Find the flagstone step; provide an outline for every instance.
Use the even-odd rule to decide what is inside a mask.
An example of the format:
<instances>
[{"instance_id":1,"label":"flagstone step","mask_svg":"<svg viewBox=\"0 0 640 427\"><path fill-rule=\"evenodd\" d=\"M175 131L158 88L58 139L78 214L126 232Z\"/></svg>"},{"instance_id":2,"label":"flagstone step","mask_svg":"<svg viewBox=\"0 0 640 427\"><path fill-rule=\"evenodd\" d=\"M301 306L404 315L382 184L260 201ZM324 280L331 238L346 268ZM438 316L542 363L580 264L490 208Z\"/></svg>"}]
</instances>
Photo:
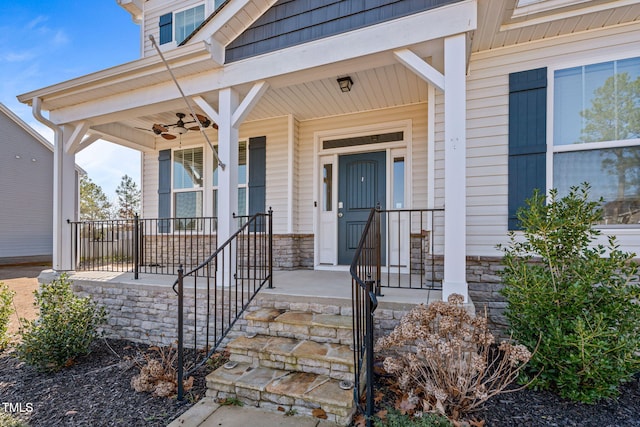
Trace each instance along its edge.
<instances>
[{"instance_id":1,"label":"flagstone step","mask_svg":"<svg viewBox=\"0 0 640 427\"><path fill-rule=\"evenodd\" d=\"M264 335L258 335L252 338L241 336L228 343L226 347L230 354L230 361L247 363L254 367L265 367L325 375L338 380L354 381L354 365L353 352L347 345L332 343L319 343L314 341L283 337L276 337Z\"/></svg>"},{"instance_id":2,"label":"flagstone step","mask_svg":"<svg viewBox=\"0 0 640 427\"><path fill-rule=\"evenodd\" d=\"M351 346L353 338L352 330L353 326L353 318L349 316L316 313L300 311L287 311L270 308L264 308L248 313L245 317L247 323L246 332L273 336L293 338L318 342L338 343Z\"/></svg>"},{"instance_id":3,"label":"flagstone step","mask_svg":"<svg viewBox=\"0 0 640 427\"><path fill-rule=\"evenodd\" d=\"M275 411L289 411L299 415L312 416L316 417L326 415L326 419L344 425L349 423L354 412L353 397L353 389L344 390L340 386L340 381L327 376L310 373L283 370L264 367L254 367L247 363L238 363L235 367L228 369L221 367L207 376L207 396L218 399L236 398L245 404Z\"/></svg>"}]
</instances>

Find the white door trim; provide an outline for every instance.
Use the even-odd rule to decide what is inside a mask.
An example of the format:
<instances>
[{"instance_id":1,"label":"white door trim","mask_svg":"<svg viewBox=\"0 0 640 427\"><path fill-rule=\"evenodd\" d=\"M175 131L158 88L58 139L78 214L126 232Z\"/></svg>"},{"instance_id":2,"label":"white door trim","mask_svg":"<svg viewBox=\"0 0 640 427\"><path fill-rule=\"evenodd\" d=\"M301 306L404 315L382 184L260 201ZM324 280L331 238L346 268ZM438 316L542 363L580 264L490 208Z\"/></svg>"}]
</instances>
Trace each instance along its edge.
<instances>
[{"instance_id":1,"label":"white door trim","mask_svg":"<svg viewBox=\"0 0 640 427\"><path fill-rule=\"evenodd\" d=\"M335 219L335 227L329 231L334 237L334 254L330 263L325 262L321 264L320 253L320 240L319 235L328 231L321 228L322 211L322 166L332 158L333 168L333 184L332 212L337 216L338 165L338 156L343 155L377 151L386 151L387 155L386 176L387 174L386 203L387 207L392 203L391 194L391 175L393 171L389 164L389 158L400 149L405 152L405 191L406 207L410 207L413 192L412 183L412 161L411 157L413 140L411 119L402 120L355 127L335 129L314 132L313 192L314 203L313 216L314 248L314 269L323 269L344 270L345 266L337 265L337 217ZM394 142L373 144L327 149L322 149L322 143L327 140L362 136L403 131L403 140Z\"/></svg>"}]
</instances>

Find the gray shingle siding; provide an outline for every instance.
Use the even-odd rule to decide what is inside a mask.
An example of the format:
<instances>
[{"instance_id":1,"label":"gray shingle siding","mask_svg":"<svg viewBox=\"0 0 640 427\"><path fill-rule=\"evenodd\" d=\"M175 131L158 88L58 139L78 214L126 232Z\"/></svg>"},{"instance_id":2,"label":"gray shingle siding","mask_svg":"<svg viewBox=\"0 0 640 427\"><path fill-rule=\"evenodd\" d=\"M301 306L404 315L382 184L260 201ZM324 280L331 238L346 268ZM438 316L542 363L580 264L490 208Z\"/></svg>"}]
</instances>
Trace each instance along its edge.
<instances>
[{"instance_id":1,"label":"gray shingle siding","mask_svg":"<svg viewBox=\"0 0 640 427\"><path fill-rule=\"evenodd\" d=\"M242 34L226 47L226 61L231 62L266 53L372 25L457 2L462 0L279 0L262 16Z\"/></svg>"}]
</instances>

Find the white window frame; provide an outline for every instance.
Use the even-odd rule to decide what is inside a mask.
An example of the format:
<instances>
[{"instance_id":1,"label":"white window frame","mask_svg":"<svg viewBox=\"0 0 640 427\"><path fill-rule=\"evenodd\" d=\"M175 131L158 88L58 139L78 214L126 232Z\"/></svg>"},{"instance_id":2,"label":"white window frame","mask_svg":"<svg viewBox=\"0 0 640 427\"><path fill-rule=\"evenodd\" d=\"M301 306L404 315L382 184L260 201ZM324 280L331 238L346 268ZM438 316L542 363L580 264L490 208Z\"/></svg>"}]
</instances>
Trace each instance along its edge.
<instances>
[{"instance_id":1,"label":"white window frame","mask_svg":"<svg viewBox=\"0 0 640 427\"><path fill-rule=\"evenodd\" d=\"M172 148L171 163L171 210L173 218L178 218L176 211L176 202L175 204L176 194L180 193L199 192L201 195L201 210L200 214L194 217L204 217L204 206L206 202L205 199L204 189L206 185L206 164L205 155L206 151L202 145L189 145L191 146L174 147ZM175 152L193 149L198 149L198 148L202 149L202 163L203 171L202 183L199 187L179 188L175 188L175 180L174 182L175 174ZM192 230L198 232L203 231L199 228Z\"/></svg>"},{"instance_id":2,"label":"white window frame","mask_svg":"<svg viewBox=\"0 0 640 427\"><path fill-rule=\"evenodd\" d=\"M640 58L639 52L629 52L625 54L613 54L597 55L577 61L569 61L556 63L551 66L547 67L547 125L546 134L547 138L546 169L546 193L549 194L549 191L554 188L553 176L554 168L554 154L572 152L640 146L640 138L623 140L600 142L594 142L575 144L555 145L554 136L554 125L555 113L554 109L555 81L555 72L561 70L582 66L586 66L615 61L620 61L635 58ZM640 224L613 224L607 225L601 224L596 227L609 230L617 229L623 232L628 231L634 232L640 230Z\"/></svg>"},{"instance_id":3,"label":"white window frame","mask_svg":"<svg viewBox=\"0 0 640 427\"><path fill-rule=\"evenodd\" d=\"M244 143L245 145L246 155L245 178L244 183L240 183L240 178L237 189L245 188L245 202L246 212L242 215L248 215L249 205L249 193L248 189L249 173L249 139L240 139L238 142L239 146ZM218 185L214 185L213 173L213 169L214 168L210 167L211 173L211 184L212 182L211 191L211 204L216 203L217 196L216 193L220 187ZM216 143L214 146L214 150L217 150L218 145ZM214 211L213 216L217 217L217 212ZM213 166L215 160L211 158ZM237 212L234 214L239 215Z\"/></svg>"}]
</instances>

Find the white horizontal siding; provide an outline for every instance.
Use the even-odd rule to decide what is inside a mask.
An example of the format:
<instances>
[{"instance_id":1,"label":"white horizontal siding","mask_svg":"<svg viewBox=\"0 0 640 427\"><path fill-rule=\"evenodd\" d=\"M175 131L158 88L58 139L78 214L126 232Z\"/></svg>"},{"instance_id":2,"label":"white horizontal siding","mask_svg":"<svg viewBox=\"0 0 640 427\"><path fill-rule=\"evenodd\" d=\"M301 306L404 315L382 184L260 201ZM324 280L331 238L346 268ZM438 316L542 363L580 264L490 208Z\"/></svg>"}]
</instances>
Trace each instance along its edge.
<instances>
[{"instance_id":1,"label":"white horizontal siding","mask_svg":"<svg viewBox=\"0 0 640 427\"><path fill-rule=\"evenodd\" d=\"M637 35L640 30L640 25L628 25L619 27L551 39L519 46L472 54L470 62L467 84L467 253L472 256L499 255L494 245L507 242L508 160L508 79L509 73L542 67L571 66L577 63L595 63L601 58L613 59L618 56L640 55L640 42ZM443 97L440 92L437 97L436 118L437 163L436 168L436 195L441 202L443 194ZM625 250L640 252L640 231L616 230L616 234Z\"/></svg>"},{"instance_id":2,"label":"white horizontal siding","mask_svg":"<svg viewBox=\"0 0 640 427\"><path fill-rule=\"evenodd\" d=\"M283 116L278 118L247 123L240 128L240 139L248 139L252 137L266 136L266 209L273 208L273 221L274 233L280 234L287 232L288 206L288 118Z\"/></svg>"},{"instance_id":3,"label":"white horizontal siding","mask_svg":"<svg viewBox=\"0 0 640 427\"><path fill-rule=\"evenodd\" d=\"M242 125L239 130L239 139L248 141L251 137L266 136L266 208L272 207L274 214L274 233L287 233L287 212L288 200L287 196L288 180L287 172L288 168L288 137L287 116L272 119L250 122ZM144 184L143 193L143 216L147 218L157 218L158 212L158 152L143 153L143 166L142 175ZM179 146L185 147L204 146L205 142L200 134L196 132L190 132L182 136L181 141L177 139L172 142L163 141L159 149L175 148ZM213 145L217 145L217 132L209 131L208 135ZM205 168L210 171L211 162L208 158ZM206 179L210 182L211 175L207 172ZM204 201L207 203L207 196Z\"/></svg>"}]
</instances>

